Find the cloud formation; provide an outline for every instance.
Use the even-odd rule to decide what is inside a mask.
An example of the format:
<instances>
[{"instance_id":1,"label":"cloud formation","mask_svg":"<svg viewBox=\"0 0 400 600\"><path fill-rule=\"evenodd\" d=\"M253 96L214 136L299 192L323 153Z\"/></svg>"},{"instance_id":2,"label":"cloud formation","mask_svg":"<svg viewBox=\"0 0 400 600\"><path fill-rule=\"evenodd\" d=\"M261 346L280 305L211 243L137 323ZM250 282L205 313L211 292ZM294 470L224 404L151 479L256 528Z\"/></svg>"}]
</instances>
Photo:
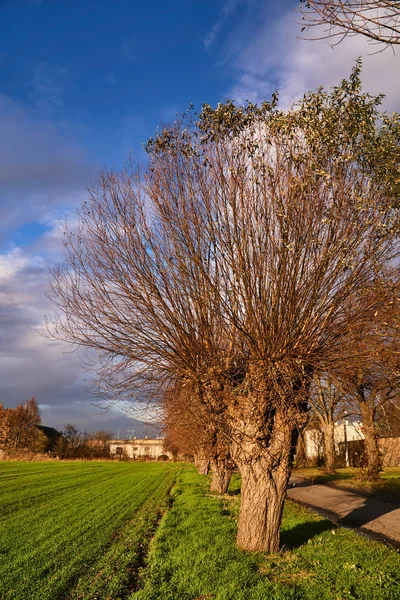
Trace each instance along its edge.
<instances>
[{"instance_id":1,"label":"cloud formation","mask_svg":"<svg viewBox=\"0 0 400 600\"><path fill-rule=\"evenodd\" d=\"M2 134L0 138L0 244L2 233L28 222L45 220L55 214L59 208L67 205L72 207L77 205L85 192L86 185L96 171L89 156L62 124L39 118L28 109L4 95L0 95L0 129Z\"/></svg>"},{"instance_id":2,"label":"cloud formation","mask_svg":"<svg viewBox=\"0 0 400 600\"><path fill-rule=\"evenodd\" d=\"M6 95L0 95L0 129L3 134L0 139L0 379L2 383L1 402L6 406L15 406L34 396L41 409L43 423L60 429L70 421L81 430L91 431L100 429L119 430L121 435L133 427L137 436L154 434L154 430L126 414L119 406L105 412L96 405L96 397L92 394L94 374L83 367L88 364L85 352L71 349L61 342L50 340L46 334L45 314L52 318L55 308L46 296L50 275L49 268L61 259L63 238L61 218L67 217L70 227L77 218L75 211L87 194L86 185L96 177L96 168L87 152L73 135L75 125L42 117L48 108L61 103L61 92L46 76L46 70L40 66L34 84L37 102L33 108L14 101ZM23 246L18 243L18 227L45 222L40 236Z\"/></svg>"},{"instance_id":3,"label":"cloud formation","mask_svg":"<svg viewBox=\"0 0 400 600\"><path fill-rule=\"evenodd\" d=\"M243 104L247 99L257 102L269 97L274 90L278 88L282 107L287 107L309 90L315 90L321 85L327 87L338 84L340 80L348 76L356 59L361 56L363 61L362 79L365 90L373 94L385 93L386 97L383 105L386 110L398 110L400 106L400 79L397 75L400 71L400 53L394 54L390 51L371 54L371 47L366 38L360 36L348 37L340 44L332 48L328 40L299 40L300 28L293 10L288 10L278 21L272 21L266 8L258 7L258 25L254 25L254 35L236 36L228 42L228 53L229 61L237 77L237 83L233 85L228 95Z\"/></svg>"},{"instance_id":4,"label":"cloud formation","mask_svg":"<svg viewBox=\"0 0 400 600\"><path fill-rule=\"evenodd\" d=\"M44 119L36 110L16 102L4 95L0 95L0 129L2 133L0 140L0 379L2 383L2 394L0 400L5 406L14 406L34 396L43 407L43 422L60 428L69 420L82 429L109 429L129 423L120 411L103 414L91 404L96 399L88 392L90 375L82 369L82 352L71 353L61 342L51 341L45 337L45 314L52 315L55 310L45 294L49 279L49 267L61 258L62 236L59 217L68 214L73 221L74 211L86 194L86 185L94 176L95 168L87 153L67 129L74 129L67 124ZM45 233L26 246L10 244L11 232L26 224L46 222ZM44 78L35 83L46 95L50 91Z\"/></svg>"},{"instance_id":5,"label":"cloud formation","mask_svg":"<svg viewBox=\"0 0 400 600\"><path fill-rule=\"evenodd\" d=\"M224 26L227 20L234 12L242 0L225 0L220 10L219 17L213 25L203 41L205 49L208 51L209 50Z\"/></svg>"},{"instance_id":6,"label":"cloud formation","mask_svg":"<svg viewBox=\"0 0 400 600\"><path fill-rule=\"evenodd\" d=\"M96 399L88 393L91 374L82 369L83 352L72 352L59 342L52 342L44 336L44 314L52 315L54 309L45 294L49 276L48 268L59 259L62 245L59 219L66 215L73 219L74 211L86 194L86 185L95 178L97 167L75 134L77 125L63 120L68 111L66 99L71 80L68 68L44 61L30 64L31 76L24 88L30 95L31 107L0 93L0 262L0 376L2 383L1 402L12 407L34 395L42 409L43 423L59 427L70 421L81 429L130 429L130 421L116 408L104 415L91 404ZM400 53L394 56L389 51L371 56L371 47L361 38L350 38L332 50L326 41L315 42L299 40L300 26L295 23L296 14L288 8L289 3L274 3L262 0L226 0L204 39L205 49L218 54L219 66L231 75L234 82L226 94L243 103L247 99L258 101L268 97L276 88L280 90L281 105L288 106L305 92L320 85L331 86L348 76L356 58L363 55L363 78L366 89L372 93L387 93L385 107L390 110L400 107ZM142 113L131 116L121 113L118 117L122 133L120 145L127 151L135 138L146 139L147 123ZM13 232L30 223L46 225L38 238L24 245ZM121 37L115 44L128 62L137 61L135 39ZM120 84L121 76L119 70L106 73L102 80L108 87ZM176 110L165 98L165 119L174 118ZM112 140L106 139L108 153L118 155L120 147L113 153L109 150ZM141 419L143 414L133 413L133 417ZM144 434L137 424L137 436ZM29 0L40 5L42 0Z\"/></svg>"},{"instance_id":7,"label":"cloud formation","mask_svg":"<svg viewBox=\"0 0 400 600\"><path fill-rule=\"evenodd\" d=\"M121 435L134 426L137 437L146 434L152 435L151 429L145 428L139 421L135 423L117 407L105 412L95 406L96 397L88 392L92 387L91 379L94 374L84 369L85 355L82 351L74 351L60 342L49 340L46 335L44 314L53 315L54 308L45 294L49 279L48 263L41 254L46 248L46 238L52 238L53 250L61 250L59 244L61 237L57 229L45 235L42 241L34 243L38 253L32 252L33 248L15 248L0 255L0 379L2 383L2 395L0 401L7 406L14 406L34 396L40 405L44 424L61 428L70 421L82 430L92 431L100 429L121 430Z\"/></svg>"},{"instance_id":8,"label":"cloud formation","mask_svg":"<svg viewBox=\"0 0 400 600\"><path fill-rule=\"evenodd\" d=\"M32 90L32 99L34 104L43 114L52 115L64 107L64 93L69 77L68 71L65 67L59 66L54 66L45 61L41 61L33 67L33 75L30 83Z\"/></svg>"}]
</instances>

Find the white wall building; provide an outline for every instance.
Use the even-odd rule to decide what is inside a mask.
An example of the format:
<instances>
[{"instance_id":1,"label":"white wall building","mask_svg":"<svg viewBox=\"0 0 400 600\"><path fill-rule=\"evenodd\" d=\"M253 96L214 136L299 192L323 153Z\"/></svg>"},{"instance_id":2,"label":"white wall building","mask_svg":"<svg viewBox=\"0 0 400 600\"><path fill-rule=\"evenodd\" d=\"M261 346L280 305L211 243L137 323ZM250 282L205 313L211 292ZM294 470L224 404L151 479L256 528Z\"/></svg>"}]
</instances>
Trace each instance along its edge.
<instances>
[{"instance_id":1,"label":"white wall building","mask_svg":"<svg viewBox=\"0 0 400 600\"><path fill-rule=\"evenodd\" d=\"M356 441L364 440L364 435L362 431L362 422L351 422L347 419L344 419L339 422L335 423L334 432L335 452L339 454L339 444L342 443ZM304 433L304 437L305 451L307 458L315 458L323 455L323 432L315 429L306 429Z\"/></svg>"},{"instance_id":2,"label":"white wall building","mask_svg":"<svg viewBox=\"0 0 400 600\"><path fill-rule=\"evenodd\" d=\"M172 453L164 450L163 443L163 439L138 439L134 438L131 440L111 440L110 445L110 455L120 455L124 454L130 458L135 459L140 459L157 460L158 457L162 455L166 455L171 459L173 458Z\"/></svg>"}]
</instances>

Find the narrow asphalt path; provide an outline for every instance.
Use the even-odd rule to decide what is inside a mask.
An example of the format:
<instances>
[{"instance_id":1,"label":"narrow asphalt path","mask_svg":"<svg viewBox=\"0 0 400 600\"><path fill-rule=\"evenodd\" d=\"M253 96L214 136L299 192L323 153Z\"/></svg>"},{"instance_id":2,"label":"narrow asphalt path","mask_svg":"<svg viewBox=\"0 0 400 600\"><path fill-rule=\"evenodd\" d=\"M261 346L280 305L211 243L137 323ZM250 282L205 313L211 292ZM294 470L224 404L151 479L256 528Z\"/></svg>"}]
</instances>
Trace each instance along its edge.
<instances>
[{"instance_id":1,"label":"narrow asphalt path","mask_svg":"<svg viewBox=\"0 0 400 600\"><path fill-rule=\"evenodd\" d=\"M400 549L400 505L392 502L364 496L346 490L318 484L313 485L312 482L294 475L290 480L287 495L289 499L314 509L331 520L345 526L351 527L388 543Z\"/></svg>"}]
</instances>

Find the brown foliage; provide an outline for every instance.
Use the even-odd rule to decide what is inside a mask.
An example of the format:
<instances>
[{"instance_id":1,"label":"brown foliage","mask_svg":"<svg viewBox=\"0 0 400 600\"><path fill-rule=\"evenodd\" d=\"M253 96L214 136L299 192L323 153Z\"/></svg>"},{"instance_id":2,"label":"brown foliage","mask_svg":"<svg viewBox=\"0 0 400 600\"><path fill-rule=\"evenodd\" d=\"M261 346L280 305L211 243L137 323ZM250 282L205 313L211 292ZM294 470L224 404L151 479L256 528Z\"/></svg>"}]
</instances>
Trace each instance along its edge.
<instances>
[{"instance_id":1,"label":"brown foliage","mask_svg":"<svg viewBox=\"0 0 400 600\"><path fill-rule=\"evenodd\" d=\"M211 465L213 472L213 478L211 484L211 491L225 494L228 488L233 466L230 454L230 443L227 433L227 423L215 410L216 402L214 397L213 403L204 401L203 394L199 394L198 389L202 390L201 386L196 389L176 386L164 394L164 417L166 437L164 443L165 448L169 450L176 456L193 456L197 467L200 473L207 474ZM216 396L218 391L214 390Z\"/></svg>"},{"instance_id":2,"label":"brown foliage","mask_svg":"<svg viewBox=\"0 0 400 600\"><path fill-rule=\"evenodd\" d=\"M41 422L40 414L36 400L33 398L24 404L19 405L15 408L5 408L0 403L0 447L4 449L14 450L27 449L37 451L42 451L44 443L42 434L33 426Z\"/></svg>"},{"instance_id":3,"label":"brown foliage","mask_svg":"<svg viewBox=\"0 0 400 600\"><path fill-rule=\"evenodd\" d=\"M192 394L192 398L188 388L180 388L176 386L166 392L163 399L165 431L164 447L176 456L190 455L194 456L198 455L201 449L206 444L206 424L204 421L204 411L201 405Z\"/></svg>"}]
</instances>

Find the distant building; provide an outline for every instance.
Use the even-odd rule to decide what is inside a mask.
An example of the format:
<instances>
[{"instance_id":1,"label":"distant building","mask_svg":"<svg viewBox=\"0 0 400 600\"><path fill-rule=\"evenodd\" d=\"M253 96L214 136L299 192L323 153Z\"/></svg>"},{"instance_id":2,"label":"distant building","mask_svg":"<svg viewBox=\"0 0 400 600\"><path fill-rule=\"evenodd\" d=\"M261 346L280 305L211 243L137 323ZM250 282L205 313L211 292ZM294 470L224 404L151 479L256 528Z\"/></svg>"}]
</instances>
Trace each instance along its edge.
<instances>
[{"instance_id":1,"label":"distant building","mask_svg":"<svg viewBox=\"0 0 400 600\"><path fill-rule=\"evenodd\" d=\"M358 442L364 440L364 435L362 429L362 423L357 421L352 422L348 419L344 419L339 422L335 423L334 432L335 452L339 455L341 446L353 442ZM305 453L307 458L318 458L324 456L323 437L323 432L318 429L310 429L312 428L304 430L304 439Z\"/></svg>"},{"instance_id":2,"label":"distant building","mask_svg":"<svg viewBox=\"0 0 400 600\"><path fill-rule=\"evenodd\" d=\"M171 460L173 456L171 452L164 450L163 439L138 439L134 438L131 440L110 440L110 455L125 455L132 459L140 459L157 460L160 455L167 455Z\"/></svg>"},{"instance_id":3,"label":"distant building","mask_svg":"<svg viewBox=\"0 0 400 600\"><path fill-rule=\"evenodd\" d=\"M338 465L358 467L364 465L366 460L364 443L365 437L362 430L362 422L348 419L344 419L334 425L335 459ZM319 429L311 427L305 430L302 435L305 458L311 463L321 464L324 460L324 441L323 432ZM400 437L391 436L393 437L382 437L378 438L378 445L383 467L392 466L390 467L400 466Z\"/></svg>"}]
</instances>

